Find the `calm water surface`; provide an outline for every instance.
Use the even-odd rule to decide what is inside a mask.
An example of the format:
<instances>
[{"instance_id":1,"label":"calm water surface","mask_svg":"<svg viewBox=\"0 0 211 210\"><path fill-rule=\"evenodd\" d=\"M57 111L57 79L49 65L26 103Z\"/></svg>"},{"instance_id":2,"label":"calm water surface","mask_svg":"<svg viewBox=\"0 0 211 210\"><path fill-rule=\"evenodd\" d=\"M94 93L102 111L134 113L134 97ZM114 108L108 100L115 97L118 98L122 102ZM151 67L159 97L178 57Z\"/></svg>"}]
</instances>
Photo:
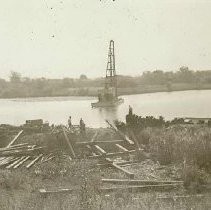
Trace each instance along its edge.
<instances>
[{"instance_id":1,"label":"calm water surface","mask_svg":"<svg viewBox=\"0 0 211 210\"><path fill-rule=\"evenodd\" d=\"M68 116L72 116L73 124L78 124L81 116L83 118L86 124L91 127L106 127L105 119L114 120L114 119L125 120L125 115L127 114L129 105L133 106L134 113L144 116L151 115L156 117L163 116L167 119L172 119L175 117L211 117L211 90L203 90L199 91L188 91L165 93L157 93L121 96L125 100L123 104L115 108L101 109L97 108L93 109L91 107L92 102L96 101L96 99L91 97L56 97L38 98L16 99L0 99L0 124L10 124L19 125L25 123L25 120L30 119L42 119L51 123L58 124L66 124L67 122Z\"/></svg>"}]
</instances>

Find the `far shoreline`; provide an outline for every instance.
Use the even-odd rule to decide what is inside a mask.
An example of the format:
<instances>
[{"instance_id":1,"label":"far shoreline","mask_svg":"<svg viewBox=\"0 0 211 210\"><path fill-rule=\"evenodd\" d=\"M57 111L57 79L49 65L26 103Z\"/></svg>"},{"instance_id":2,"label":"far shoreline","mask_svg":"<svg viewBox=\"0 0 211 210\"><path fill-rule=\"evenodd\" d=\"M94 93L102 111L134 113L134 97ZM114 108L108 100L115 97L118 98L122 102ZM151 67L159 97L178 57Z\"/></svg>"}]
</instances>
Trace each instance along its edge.
<instances>
[{"instance_id":1,"label":"far shoreline","mask_svg":"<svg viewBox=\"0 0 211 210\"><path fill-rule=\"evenodd\" d=\"M161 93L165 92L168 93L176 92L189 91L196 91L211 90L211 84L205 84L199 87L196 87L196 85L183 84L182 86L181 85L173 84L170 91L166 85L152 85L140 87L132 88L118 88L119 96L136 95L142 94ZM81 99L87 98L87 100L93 100L97 98L97 94L98 90L102 89L103 87L99 88L95 88L95 91L91 90L90 93L86 94L87 95L81 94L57 94L47 95L27 96L22 96L4 97L0 97L0 99L28 99L47 98L54 98L71 97L72 99L76 99L83 98ZM75 90L79 90L79 88L75 88Z\"/></svg>"}]
</instances>

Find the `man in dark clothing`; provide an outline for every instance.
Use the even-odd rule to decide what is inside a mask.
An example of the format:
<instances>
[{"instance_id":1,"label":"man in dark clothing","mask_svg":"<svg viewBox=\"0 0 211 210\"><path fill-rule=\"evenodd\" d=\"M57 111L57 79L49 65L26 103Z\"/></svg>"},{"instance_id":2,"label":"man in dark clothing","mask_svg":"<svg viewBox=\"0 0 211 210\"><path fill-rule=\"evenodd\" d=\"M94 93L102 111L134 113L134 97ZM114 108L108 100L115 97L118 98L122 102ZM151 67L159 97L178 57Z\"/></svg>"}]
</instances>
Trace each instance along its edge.
<instances>
[{"instance_id":1,"label":"man in dark clothing","mask_svg":"<svg viewBox=\"0 0 211 210\"><path fill-rule=\"evenodd\" d=\"M73 128L72 127L71 116L69 116L68 123L69 129Z\"/></svg>"}]
</instances>

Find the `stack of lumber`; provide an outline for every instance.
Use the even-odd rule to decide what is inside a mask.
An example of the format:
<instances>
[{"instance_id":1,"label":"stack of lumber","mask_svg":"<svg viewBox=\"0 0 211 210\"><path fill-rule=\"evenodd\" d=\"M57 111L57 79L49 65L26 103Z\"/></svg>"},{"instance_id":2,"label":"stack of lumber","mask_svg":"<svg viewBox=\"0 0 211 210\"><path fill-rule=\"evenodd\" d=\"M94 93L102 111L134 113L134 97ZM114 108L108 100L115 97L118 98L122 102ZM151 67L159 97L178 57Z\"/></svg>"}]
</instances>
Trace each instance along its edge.
<instances>
[{"instance_id":1,"label":"stack of lumber","mask_svg":"<svg viewBox=\"0 0 211 210\"><path fill-rule=\"evenodd\" d=\"M26 143L16 144L14 144L20 137L23 133L22 129L12 140L6 147L2 148L0 148L0 167L4 167L8 169L15 168L13 169L17 168L25 163L26 164L26 168L30 168L31 167L40 160L42 161L40 162L45 162L53 158L53 154L44 155L43 152L44 147L40 147L36 145L30 145Z\"/></svg>"}]
</instances>

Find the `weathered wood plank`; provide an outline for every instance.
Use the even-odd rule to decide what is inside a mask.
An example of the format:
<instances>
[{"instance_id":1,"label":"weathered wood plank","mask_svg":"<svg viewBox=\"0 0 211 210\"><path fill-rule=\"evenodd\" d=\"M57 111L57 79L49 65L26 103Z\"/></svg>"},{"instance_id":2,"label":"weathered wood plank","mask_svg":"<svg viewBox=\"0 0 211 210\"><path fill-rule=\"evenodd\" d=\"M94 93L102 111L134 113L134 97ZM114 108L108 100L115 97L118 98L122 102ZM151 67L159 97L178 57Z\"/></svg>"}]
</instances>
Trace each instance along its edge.
<instances>
[{"instance_id":1,"label":"weathered wood plank","mask_svg":"<svg viewBox=\"0 0 211 210\"><path fill-rule=\"evenodd\" d=\"M25 158L25 156L23 156L19 158L15 161L9 165L5 167L8 169L12 168L14 166Z\"/></svg>"},{"instance_id":2,"label":"weathered wood plank","mask_svg":"<svg viewBox=\"0 0 211 210\"><path fill-rule=\"evenodd\" d=\"M15 170L17 168L25 162L31 157L29 156L26 157L13 167Z\"/></svg>"},{"instance_id":3,"label":"weathered wood plank","mask_svg":"<svg viewBox=\"0 0 211 210\"><path fill-rule=\"evenodd\" d=\"M64 136L65 139L70 150L72 158L76 158L76 155L71 142L66 133L64 127L62 127L63 132Z\"/></svg>"},{"instance_id":4,"label":"weathered wood plank","mask_svg":"<svg viewBox=\"0 0 211 210\"><path fill-rule=\"evenodd\" d=\"M142 184L146 185L150 185L167 184L182 184L185 182L181 181L171 181L155 180L139 180L123 179L102 179L102 182L107 183L116 184L125 185L123 184L130 185L138 185Z\"/></svg>"},{"instance_id":5,"label":"weathered wood plank","mask_svg":"<svg viewBox=\"0 0 211 210\"><path fill-rule=\"evenodd\" d=\"M120 150L128 152L128 149L127 149L121 145L119 144L115 144Z\"/></svg>"},{"instance_id":6,"label":"weathered wood plank","mask_svg":"<svg viewBox=\"0 0 211 210\"><path fill-rule=\"evenodd\" d=\"M120 136L124 139L130 144L134 144L134 142L126 135L119 130L118 130L116 126L111 124L108 120L106 120L107 124L117 133L120 135L118 136Z\"/></svg>"},{"instance_id":7,"label":"weathered wood plank","mask_svg":"<svg viewBox=\"0 0 211 210\"><path fill-rule=\"evenodd\" d=\"M50 194L65 193L69 193L73 192L73 189L59 189L53 190L39 189L39 192L42 194Z\"/></svg>"},{"instance_id":8,"label":"weathered wood plank","mask_svg":"<svg viewBox=\"0 0 211 210\"><path fill-rule=\"evenodd\" d=\"M99 154L106 155L106 151L98 145L94 145L94 147L101 153Z\"/></svg>"},{"instance_id":9,"label":"weathered wood plank","mask_svg":"<svg viewBox=\"0 0 211 210\"><path fill-rule=\"evenodd\" d=\"M135 153L137 151L136 150L132 150L128 151L120 152L111 153L107 153L103 155L91 156L88 157L92 159L93 158L94 159L95 158L99 159L103 157L109 157L122 156L127 155L131 153Z\"/></svg>"},{"instance_id":10,"label":"weathered wood plank","mask_svg":"<svg viewBox=\"0 0 211 210\"><path fill-rule=\"evenodd\" d=\"M104 159L109 163L115 168L125 173L128 177L133 179L134 177L134 173L131 172L121 167L114 162L109 158Z\"/></svg>"},{"instance_id":11,"label":"weathered wood plank","mask_svg":"<svg viewBox=\"0 0 211 210\"><path fill-rule=\"evenodd\" d=\"M23 132L23 130L21 130L14 138L7 146L8 147L10 147L16 140L17 142L17 140Z\"/></svg>"},{"instance_id":12,"label":"weathered wood plank","mask_svg":"<svg viewBox=\"0 0 211 210\"><path fill-rule=\"evenodd\" d=\"M91 142L94 142L95 141L97 136L99 132L98 130L97 130L91 140Z\"/></svg>"},{"instance_id":13,"label":"weathered wood plank","mask_svg":"<svg viewBox=\"0 0 211 210\"><path fill-rule=\"evenodd\" d=\"M39 155L32 161L25 167L28 168L29 168L37 162L43 155L44 154L41 154Z\"/></svg>"},{"instance_id":14,"label":"weathered wood plank","mask_svg":"<svg viewBox=\"0 0 211 210\"><path fill-rule=\"evenodd\" d=\"M126 141L122 140L112 140L110 141L101 141L87 142L77 142L76 145L78 146L93 145L98 144L96 145L103 144L112 144L113 143L114 144L119 143L123 143Z\"/></svg>"},{"instance_id":15,"label":"weathered wood plank","mask_svg":"<svg viewBox=\"0 0 211 210\"><path fill-rule=\"evenodd\" d=\"M117 190L120 191L120 190L122 191L137 192L141 192L139 191L144 192L149 190L158 191L163 191L175 189L181 185L175 184L163 184L161 185L146 185L134 186L128 185L130 186L125 185L125 186L106 187L100 188L101 192L105 193L112 192Z\"/></svg>"}]
</instances>

